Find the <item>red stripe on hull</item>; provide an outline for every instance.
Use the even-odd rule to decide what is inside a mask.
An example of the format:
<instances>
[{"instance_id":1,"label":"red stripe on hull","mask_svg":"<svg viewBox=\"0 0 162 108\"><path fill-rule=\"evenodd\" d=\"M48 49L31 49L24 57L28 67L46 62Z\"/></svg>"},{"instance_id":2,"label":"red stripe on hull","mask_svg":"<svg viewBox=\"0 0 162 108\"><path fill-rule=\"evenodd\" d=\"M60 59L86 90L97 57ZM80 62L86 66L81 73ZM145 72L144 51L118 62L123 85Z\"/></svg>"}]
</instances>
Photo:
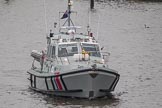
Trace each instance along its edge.
<instances>
[{"instance_id":1,"label":"red stripe on hull","mask_svg":"<svg viewBox=\"0 0 162 108\"><path fill-rule=\"evenodd\" d=\"M55 79L56 83L58 87L58 90L63 90L59 76L56 76ZM59 75L59 72L56 72L58 73L54 73L57 75Z\"/></svg>"}]
</instances>

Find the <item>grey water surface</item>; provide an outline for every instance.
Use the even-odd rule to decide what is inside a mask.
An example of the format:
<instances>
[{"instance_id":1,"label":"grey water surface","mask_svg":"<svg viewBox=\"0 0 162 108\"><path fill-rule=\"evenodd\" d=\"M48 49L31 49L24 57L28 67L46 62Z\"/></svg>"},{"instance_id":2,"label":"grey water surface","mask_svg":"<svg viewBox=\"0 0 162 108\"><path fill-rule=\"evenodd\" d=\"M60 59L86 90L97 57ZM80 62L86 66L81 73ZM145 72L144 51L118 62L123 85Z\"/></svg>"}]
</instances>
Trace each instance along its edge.
<instances>
[{"instance_id":1,"label":"grey water surface","mask_svg":"<svg viewBox=\"0 0 162 108\"><path fill-rule=\"evenodd\" d=\"M88 23L88 19L90 19L90 23L91 29L95 36L104 48L104 50L108 50L111 54L109 60L109 67L118 71L121 76L119 83L117 85L115 90L110 97L105 97L89 101L88 99L66 98L45 95L33 91L28 88L29 82L27 79L29 75L25 72L31 68L32 59L30 56L30 52L34 49L43 50L46 46L46 32L44 7L46 7L47 32L53 27L53 23L57 21L59 27L59 11L63 12L66 10L67 2L66 0L46 0L45 5L43 0L0 0L0 108L77 108L83 107L88 108L158 108L162 108L162 3L158 2L133 2L119 1L121 2L114 1L98 0L95 4L95 9L90 12L90 17L88 17L89 0L74 0L73 10L79 12L74 17L74 21L76 25L81 25L83 28L83 33L86 33L86 27ZM54 30L54 32L58 29Z\"/></svg>"}]
</instances>

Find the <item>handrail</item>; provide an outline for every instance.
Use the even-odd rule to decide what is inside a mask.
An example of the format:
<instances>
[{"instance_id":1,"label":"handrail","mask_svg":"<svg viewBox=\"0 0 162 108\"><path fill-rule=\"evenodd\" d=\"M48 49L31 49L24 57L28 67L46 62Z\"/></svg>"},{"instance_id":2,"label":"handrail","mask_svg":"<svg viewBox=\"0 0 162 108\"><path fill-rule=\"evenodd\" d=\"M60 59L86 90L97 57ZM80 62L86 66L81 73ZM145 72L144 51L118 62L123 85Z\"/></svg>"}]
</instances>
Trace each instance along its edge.
<instances>
[{"instance_id":1,"label":"handrail","mask_svg":"<svg viewBox=\"0 0 162 108\"><path fill-rule=\"evenodd\" d=\"M62 59L63 58L59 57L60 60L63 65Z\"/></svg>"}]
</instances>

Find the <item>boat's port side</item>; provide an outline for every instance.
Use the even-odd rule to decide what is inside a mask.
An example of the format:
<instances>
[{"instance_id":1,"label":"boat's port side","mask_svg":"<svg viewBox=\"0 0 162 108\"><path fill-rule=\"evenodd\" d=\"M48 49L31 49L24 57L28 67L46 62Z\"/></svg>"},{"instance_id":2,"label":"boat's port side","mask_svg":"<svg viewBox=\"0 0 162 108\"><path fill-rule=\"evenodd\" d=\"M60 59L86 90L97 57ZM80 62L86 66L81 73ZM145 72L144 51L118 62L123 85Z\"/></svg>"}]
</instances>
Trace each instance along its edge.
<instances>
[{"instance_id":1,"label":"boat's port side","mask_svg":"<svg viewBox=\"0 0 162 108\"><path fill-rule=\"evenodd\" d=\"M62 75L57 75L59 76L55 75L46 77L40 76L35 75L28 72L30 76L31 77L27 79L29 80L31 84L30 87L35 90L45 91L49 91L50 93L50 91L57 92L68 92L66 93L71 92L80 92L83 90L79 89L68 90L62 78Z\"/></svg>"}]
</instances>

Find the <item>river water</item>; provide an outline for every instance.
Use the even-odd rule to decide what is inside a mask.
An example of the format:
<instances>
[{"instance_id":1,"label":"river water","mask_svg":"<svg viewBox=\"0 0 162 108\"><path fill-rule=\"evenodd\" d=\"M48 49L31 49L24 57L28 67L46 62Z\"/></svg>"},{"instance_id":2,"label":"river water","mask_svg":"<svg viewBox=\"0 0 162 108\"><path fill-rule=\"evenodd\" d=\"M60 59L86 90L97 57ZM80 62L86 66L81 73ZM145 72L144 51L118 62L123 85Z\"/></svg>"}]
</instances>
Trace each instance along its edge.
<instances>
[{"instance_id":1,"label":"river water","mask_svg":"<svg viewBox=\"0 0 162 108\"><path fill-rule=\"evenodd\" d=\"M109 67L118 71L121 77L117 86L114 92L112 92L112 96L102 98L93 100L70 98L64 98L46 95L32 91L28 87L29 83L27 79L28 76L26 72L31 67L32 59L30 55L31 50L36 49L40 50L45 48L46 44L45 34L46 34L44 6L46 7L46 12L47 30L53 27L53 22L58 22L59 18L59 11L65 12L67 1L63 0L46 0L45 5L43 0L0 0L0 108L55 108L53 107L62 108L78 108L82 107L89 108L162 108L162 3L142 2L118 2L102 0L97 0L100 2L95 2L95 9L90 12L90 18L88 15L89 2L86 0L74 0L73 10L78 12L74 18L74 22L78 25L82 25L83 28L86 28L89 18L91 29L94 35L98 39L102 46L111 53L109 61ZM86 29L83 29L85 34Z\"/></svg>"}]
</instances>

